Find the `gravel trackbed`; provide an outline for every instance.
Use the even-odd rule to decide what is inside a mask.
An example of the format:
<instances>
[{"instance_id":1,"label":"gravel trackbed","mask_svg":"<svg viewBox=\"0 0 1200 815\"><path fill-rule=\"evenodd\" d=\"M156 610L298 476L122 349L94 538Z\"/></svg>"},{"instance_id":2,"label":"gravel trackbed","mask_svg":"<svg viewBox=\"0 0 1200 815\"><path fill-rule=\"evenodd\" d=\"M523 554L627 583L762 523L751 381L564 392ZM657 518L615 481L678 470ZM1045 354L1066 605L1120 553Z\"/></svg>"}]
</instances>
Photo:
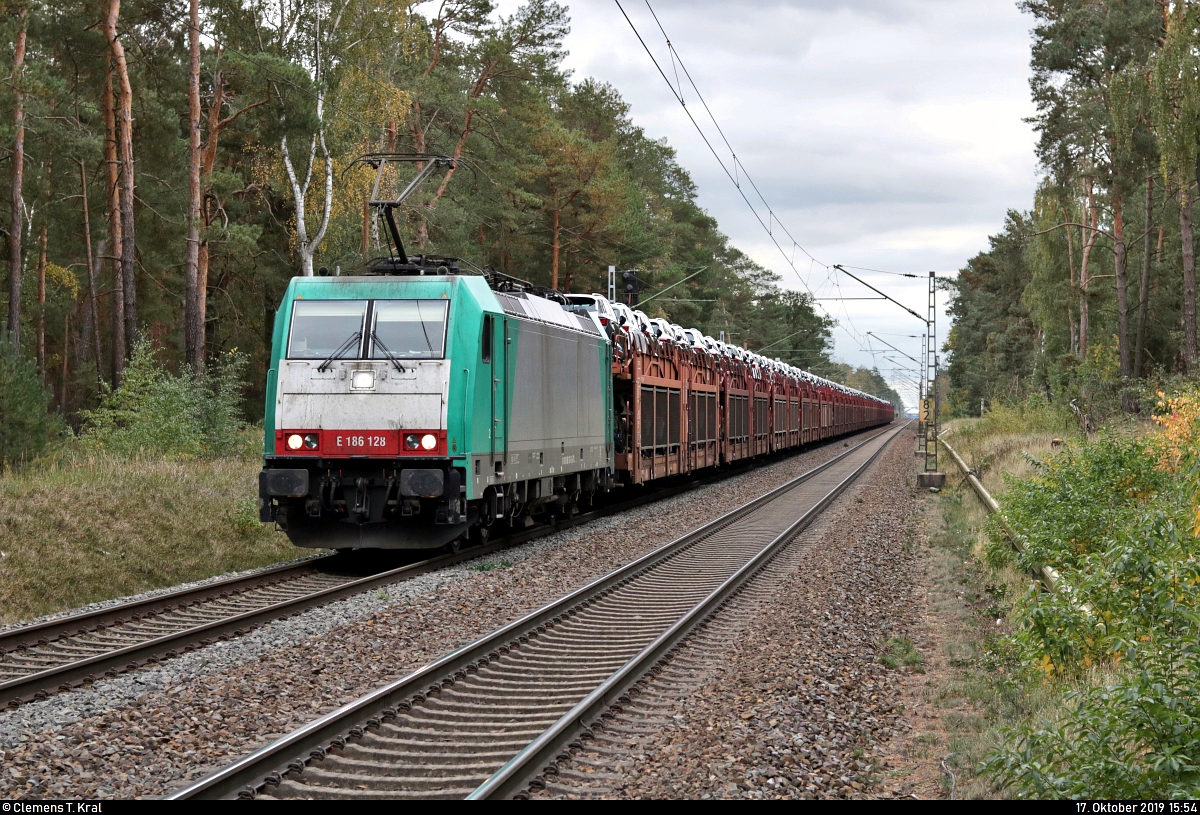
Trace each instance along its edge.
<instances>
[{"instance_id":1,"label":"gravel trackbed","mask_svg":"<svg viewBox=\"0 0 1200 815\"><path fill-rule=\"evenodd\" d=\"M834 443L694 491L560 533L521 547L318 608L166 662L0 713L0 797L132 798L161 796L390 680L403 675L747 501L844 451L842 443Z\"/></svg>"}]
</instances>

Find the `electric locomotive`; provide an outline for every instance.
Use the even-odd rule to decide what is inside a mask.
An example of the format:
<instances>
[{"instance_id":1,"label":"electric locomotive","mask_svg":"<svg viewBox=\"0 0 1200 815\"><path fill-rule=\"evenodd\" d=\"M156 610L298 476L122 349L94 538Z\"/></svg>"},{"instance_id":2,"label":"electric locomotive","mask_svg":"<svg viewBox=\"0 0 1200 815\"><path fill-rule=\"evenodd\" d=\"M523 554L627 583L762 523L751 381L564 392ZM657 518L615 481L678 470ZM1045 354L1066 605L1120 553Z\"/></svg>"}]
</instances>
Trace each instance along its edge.
<instances>
[{"instance_id":1,"label":"electric locomotive","mask_svg":"<svg viewBox=\"0 0 1200 815\"><path fill-rule=\"evenodd\" d=\"M298 546L341 548L427 548L461 543L470 527L482 538L495 520L554 508L569 512L610 484L613 460L610 396L611 343L596 317L569 312L543 298L494 292L484 276L455 274L443 264L444 274L296 278L291 281L276 317L267 394L265 466L260 479L261 521L275 521Z\"/></svg>"}]
</instances>

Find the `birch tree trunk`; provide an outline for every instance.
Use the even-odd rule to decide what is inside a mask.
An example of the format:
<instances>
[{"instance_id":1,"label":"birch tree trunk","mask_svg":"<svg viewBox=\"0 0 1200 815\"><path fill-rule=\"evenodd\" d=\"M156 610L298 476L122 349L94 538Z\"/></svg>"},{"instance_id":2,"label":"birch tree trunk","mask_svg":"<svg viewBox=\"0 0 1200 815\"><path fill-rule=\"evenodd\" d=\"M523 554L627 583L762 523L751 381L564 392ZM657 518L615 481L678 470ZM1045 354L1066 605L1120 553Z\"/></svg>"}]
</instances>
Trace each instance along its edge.
<instances>
[{"instance_id":1,"label":"birch tree trunk","mask_svg":"<svg viewBox=\"0 0 1200 815\"><path fill-rule=\"evenodd\" d=\"M333 170L331 156L325 144L323 114L324 94L320 93L317 102L317 116L320 127L311 142L305 177L302 184L298 179L289 150L286 135L281 140L281 148L285 168L295 201L296 213L297 247L300 256L301 276L313 276L313 258L326 233L331 216L333 185ZM318 144L321 150L324 168L324 196L322 221L315 235L309 240L306 219L306 195L312 180Z\"/></svg>"},{"instance_id":2,"label":"birch tree trunk","mask_svg":"<svg viewBox=\"0 0 1200 815\"><path fill-rule=\"evenodd\" d=\"M23 266L22 238L24 227L23 175L25 130L24 121L22 79L27 37L26 26L27 8L22 8L19 14L19 28L16 39L13 64L14 102L14 136L12 164L13 168L11 198L11 222L9 235L10 271L8 329L14 353L20 353L21 290Z\"/></svg>"},{"instance_id":3,"label":"birch tree trunk","mask_svg":"<svg viewBox=\"0 0 1200 815\"><path fill-rule=\"evenodd\" d=\"M324 105L325 101L324 76L324 64L322 54L322 18L318 7L314 38L312 42L313 52L314 79L319 89L316 100L317 130L311 140L304 180L300 181L290 154L286 134L281 139L281 150L285 169L295 202L296 216L297 245L302 276L313 276L313 258L325 236L331 217L333 191L333 162L325 140ZM319 145L323 162L324 188L323 212L321 223L315 235L309 239L306 196L312 180ZM333 36L338 31L345 12L350 5L349 0L345 0L334 15L330 25L325 27L325 36ZM281 28L280 41L285 42L290 38ZM284 26L284 14L279 20Z\"/></svg>"},{"instance_id":4,"label":"birch tree trunk","mask_svg":"<svg viewBox=\"0 0 1200 815\"><path fill-rule=\"evenodd\" d=\"M1089 316L1089 306L1090 256L1098 235L1098 221L1099 217L1098 208L1095 201L1093 180L1087 179L1087 190L1088 212L1090 220L1090 231L1083 245L1080 273L1080 289L1079 354L1081 358L1086 358L1088 350Z\"/></svg>"}]
</instances>

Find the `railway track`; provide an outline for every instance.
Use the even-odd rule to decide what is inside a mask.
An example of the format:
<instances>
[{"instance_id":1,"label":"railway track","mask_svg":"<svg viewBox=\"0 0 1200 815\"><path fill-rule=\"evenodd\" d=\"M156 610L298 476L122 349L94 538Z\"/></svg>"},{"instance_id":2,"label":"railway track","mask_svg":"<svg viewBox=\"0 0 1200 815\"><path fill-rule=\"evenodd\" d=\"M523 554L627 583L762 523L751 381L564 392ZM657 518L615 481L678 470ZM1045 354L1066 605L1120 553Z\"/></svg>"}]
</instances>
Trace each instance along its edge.
<instances>
[{"instance_id":1,"label":"railway track","mask_svg":"<svg viewBox=\"0 0 1200 815\"><path fill-rule=\"evenodd\" d=\"M565 755L573 742L590 737L589 727L627 696L628 689L663 662L672 650L747 583L873 461L903 427L876 434L829 462L616 571L452 653L416 673L385 686L305 726L172 795L171 799L243 797L364 799L503 798L521 794L544 768Z\"/></svg>"},{"instance_id":2,"label":"railway track","mask_svg":"<svg viewBox=\"0 0 1200 815\"><path fill-rule=\"evenodd\" d=\"M337 554L118 605L0 632L0 706L12 707L177 656L212 643L240 636L266 623L302 613L308 609L506 549L605 516L618 513L724 479L767 461L727 470L552 523L514 532L479 546L369 573L347 568Z\"/></svg>"}]
</instances>

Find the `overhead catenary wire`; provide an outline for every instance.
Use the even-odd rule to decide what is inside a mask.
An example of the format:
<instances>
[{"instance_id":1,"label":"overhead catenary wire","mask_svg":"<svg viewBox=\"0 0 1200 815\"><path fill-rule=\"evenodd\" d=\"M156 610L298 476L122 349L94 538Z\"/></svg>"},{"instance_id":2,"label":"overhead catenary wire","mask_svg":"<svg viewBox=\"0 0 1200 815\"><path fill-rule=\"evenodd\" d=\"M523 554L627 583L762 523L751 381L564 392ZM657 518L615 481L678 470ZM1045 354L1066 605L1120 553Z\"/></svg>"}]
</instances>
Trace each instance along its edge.
<instances>
[{"instance_id":1,"label":"overhead catenary wire","mask_svg":"<svg viewBox=\"0 0 1200 815\"><path fill-rule=\"evenodd\" d=\"M794 262L795 249L799 248L810 260L810 277L812 263L820 265L826 269L838 291L842 311L850 328L844 330L863 351L862 334L856 327L845 303L847 299L841 289L839 277L833 271L838 271L881 294L880 290L846 271L846 266L842 264L827 265L818 260L799 243L775 213L740 159L699 89L653 8L649 0L643 0L666 42L676 77L676 86L672 84L619 0L614 0L624 17L705 143L734 185L745 202L802 284L815 299L815 295L808 280L801 275ZM691 87L730 153L733 174L729 169L691 113L683 96L676 65L682 69ZM740 182L743 174L768 213L766 222L746 196ZM792 253L790 257L776 238L773 228L776 224L792 243ZM855 269L915 279L920 279L922 275L850 266ZM911 314L919 317L915 312L884 293L885 298L899 305ZM819 307L832 319L832 315L823 307Z\"/></svg>"},{"instance_id":2,"label":"overhead catenary wire","mask_svg":"<svg viewBox=\"0 0 1200 815\"><path fill-rule=\"evenodd\" d=\"M695 93L727 148L729 149L735 169L739 169L767 209L769 216L769 222L766 227L769 234L773 236L771 225L777 222L795 248L799 248L813 262L819 263L791 234L775 214L756 184L741 162L693 79L676 51L649 0L645 0L646 5L665 40L672 57L673 63L677 60ZM684 105L682 93L677 93L678 100ZM794 264L788 259L793 268Z\"/></svg>"},{"instance_id":3,"label":"overhead catenary wire","mask_svg":"<svg viewBox=\"0 0 1200 815\"><path fill-rule=\"evenodd\" d=\"M796 274L797 278L811 294L811 290L807 282L789 259L787 254L779 243L775 238L771 228L763 219L761 215L746 195L738 175L731 171L706 134L692 115L682 94L681 89L677 89L672 83L653 52L645 41L637 27L627 13L619 0L614 0L616 4L645 51L683 109L696 130L727 176L737 189L742 198L746 204L780 251L786 261L787 259L791 267ZM828 265L818 260L812 255L801 245L792 238L795 247L800 249L810 260L823 267L828 269ZM707 110L707 106L687 71L686 66L679 60L680 64L684 69L684 73L688 78L698 97ZM668 38L668 46L671 52L673 60L679 58ZM740 161L736 159L736 153L734 157L735 166L739 166L744 174L744 166L740 165ZM771 220L776 221L778 220L769 209ZM722 132L722 138L728 147L728 141ZM712 116L711 111L709 111L710 118ZM648 1L646 6L650 7ZM659 26L662 31L661 22ZM746 179L750 180L748 174ZM752 180L750 185L754 186ZM788 233L785 227L784 232ZM791 238L790 233L787 237ZM651 13L654 13L651 7ZM755 186L756 193L758 192Z\"/></svg>"},{"instance_id":4,"label":"overhead catenary wire","mask_svg":"<svg viewBox=\"0 0 1200 815\"><path fill-rule=\"evenodd\" d=\"M921 275L910 273L895 272L870 268L853 266L848 264L843 264L845 268L876 273L916 279L920 279Z\"/></svg>"},{"instance_id":5,"label":"overhead catenary wire","mask_svg":"<svg viewBox=\"0 0 1200 815\"><path fill-rule=\"evenodd\" d=\"M840 284L832 266L817 259L795 238L776 214L739 158L691 75L649 1L644 1L656 24L666 41L676 79L673 83L620 1L614 0L624 18L701 138L754 216L802 285L815 300L815 294L808 279L801 274L794 261L795 249L799 250L810 259L810 275L812 264L819 265L832 275L841 295ZM704 108L730 154L731 160L728 166L709 137L693 116L682 93L682 80L677 76L680 68L696 96ZM842 330L865 352L862 337L843 302L842 307L849 329ZM743 176L768 213L765 219L747 195L742 182ZM790 256L775 234L776 226L792 244ZM817 306L832 320L834 316L822 306Z\"/></svg>"}]
</instances>

